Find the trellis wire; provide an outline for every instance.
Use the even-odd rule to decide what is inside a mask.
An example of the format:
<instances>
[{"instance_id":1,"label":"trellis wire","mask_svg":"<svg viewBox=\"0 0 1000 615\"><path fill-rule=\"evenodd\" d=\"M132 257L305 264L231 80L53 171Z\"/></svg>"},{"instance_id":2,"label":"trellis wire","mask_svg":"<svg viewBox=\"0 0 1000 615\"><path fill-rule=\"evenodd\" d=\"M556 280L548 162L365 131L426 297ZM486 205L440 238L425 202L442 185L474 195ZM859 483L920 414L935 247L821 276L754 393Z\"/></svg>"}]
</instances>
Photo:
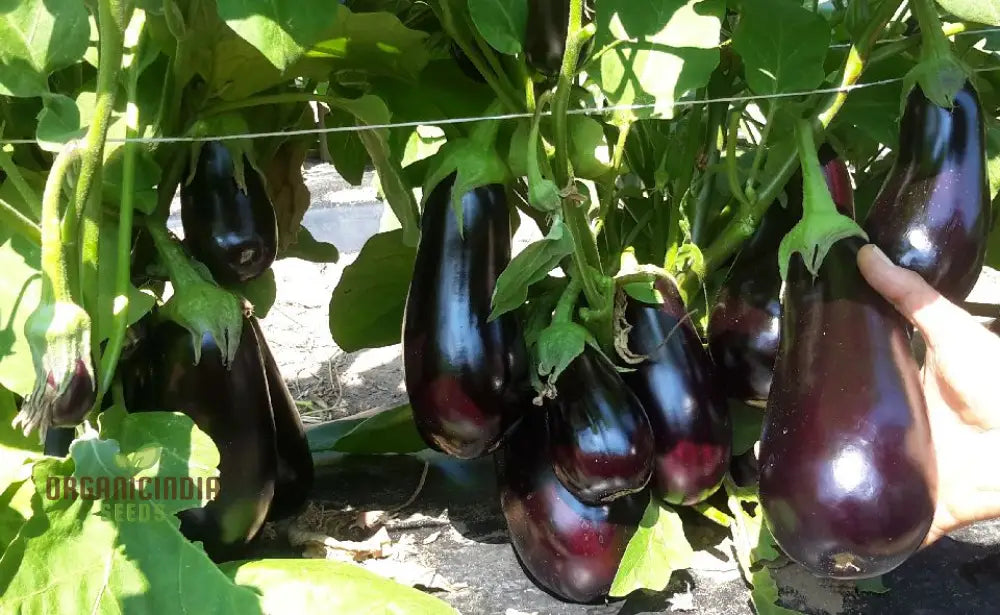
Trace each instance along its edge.
<instances>
[{"instance_id":1,"label":"trellis wire","mask_svg":"<svg viewBox=\"0 0 1000 615\"><path fill-rule=\"evenodd\" d=\"M281 131L200 136L119 138L109 137L106 143L125 143L130 142L148 144L171 143L185 143L298 136L385 129L462 124L484 121L499 121L534 117L531 112L514 113L469 117L432 119L394 123L315 128ZM680 100L668 105L653 103L576 108L566 111L571 115L602 115L620 111L634 111L661 107L680 108L719 103L739 103L799 97L820 94L848 93L853 91L885 86L904 81L904 76L851 85L783 93L690 100ZM35 144L35 139L0 139L0 145ZM1000 67L975 69L974 73L998 71ZM1000 32L1000 27L976 32ZM541 115L550 116L552 111L545 111Z\"/></svg>"}]
</instances>

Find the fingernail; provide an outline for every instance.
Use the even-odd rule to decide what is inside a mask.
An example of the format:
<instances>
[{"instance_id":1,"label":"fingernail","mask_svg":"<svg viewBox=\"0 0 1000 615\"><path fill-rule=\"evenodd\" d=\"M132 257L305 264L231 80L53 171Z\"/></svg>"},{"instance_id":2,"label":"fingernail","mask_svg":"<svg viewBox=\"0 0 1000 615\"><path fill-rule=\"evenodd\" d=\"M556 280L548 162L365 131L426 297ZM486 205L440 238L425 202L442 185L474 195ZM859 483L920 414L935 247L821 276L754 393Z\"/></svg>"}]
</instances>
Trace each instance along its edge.
<instances>
[{"instance_id":1,"label":"fingernail","mask_svg":"<svg viewBox=\"0 0 1000 615\"><path fill-rule=\"evenodd\" d=\"M874 258L879 264L892 267L894 265L884 252L875 244L868 244L862 247L862 250L870 253L872 258Z\"/></svg>"}]
</instances>

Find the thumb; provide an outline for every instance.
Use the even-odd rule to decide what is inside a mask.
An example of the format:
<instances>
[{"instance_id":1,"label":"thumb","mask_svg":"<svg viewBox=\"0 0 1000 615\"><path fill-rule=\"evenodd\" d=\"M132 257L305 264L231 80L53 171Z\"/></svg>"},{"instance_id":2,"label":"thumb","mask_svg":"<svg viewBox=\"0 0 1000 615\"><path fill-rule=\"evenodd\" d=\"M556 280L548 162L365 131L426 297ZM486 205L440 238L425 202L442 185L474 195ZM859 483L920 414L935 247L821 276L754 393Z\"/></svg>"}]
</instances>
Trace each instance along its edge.
<instances>
[{"instance_id":1,"label":"thumb","mask_svg":"<svg viewBox=\"0 0 1000 615\"><path fill-rule=\"evenodd\" d=\"M968 340L970 336L981 335L983 328L972 316L936 291L917 272L897 266L874 244L867 244L859 250L857 260L859 269L871 287L885 298L921 332L929 347L939 347L950 340L955 341Z\"/></svg>"}]
</instances>

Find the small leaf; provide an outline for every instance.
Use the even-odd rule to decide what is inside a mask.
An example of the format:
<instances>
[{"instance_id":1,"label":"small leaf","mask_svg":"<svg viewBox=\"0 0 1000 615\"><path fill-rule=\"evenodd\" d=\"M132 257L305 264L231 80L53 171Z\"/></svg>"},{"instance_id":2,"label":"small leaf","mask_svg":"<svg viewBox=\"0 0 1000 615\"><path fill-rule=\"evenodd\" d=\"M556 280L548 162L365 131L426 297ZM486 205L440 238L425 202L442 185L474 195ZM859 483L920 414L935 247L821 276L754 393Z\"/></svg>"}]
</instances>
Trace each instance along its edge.
<instances>
[{"instance_id":1,"label":"small leaf","mask_svg":"<svg viewBox=\"0 0 1000 615\"><path fill-rule=\"evenodd\" d=\"M346 352L389 346L400 342L403 316L417 250L404 244L402 230L397 230L375 235L366 242L355 261L346 267L330 301L329 317L331 334L339 347Z\"/></svg>"},{"instance_id":2,"label":"small leaf","mask_svg":"<svg viewBox=\"0 0 1000 615\"><path fill-rule=\"evenodd\" d=\"M742 455L752 449L761 436L764 412L761 408L756 408L736 400L729 400L729 412L731 420L733 433L732 446L732 453L734 457Z\"/></svg>"},{"instance_id":3,"label":"small leaf","mask_svg":"<svg viewBox=\"0 0 1000 615\"><path fill-rule=\"evenodd\" d=\"M527 25L528 12L526 0L468 0L468 9L476 28L485 40L496 50L508 55L514 55L521 53Z\"/></svg>"},{"instance_id":4,"label":"small leaf","mask_svg":"<svg viewBox=\"0 0 1000 615\"><path fill-rule=\"evenodd\" d=\"M233 290L243 296L253 306L254 314L258 319L265 319L277 297L277 288L275 276L273 269L267 269L262 275L236 286Z\"/></svg>"},{"instance_id":5,"label":"small leaf","mask_svg":"<svg viewBox=\"0 0 1000 615\"><path fill-rule=\"evenodd\" d=\"M300 226L296 239L285 251L280 254L278 258L295 258L314 263L336 263L339 259L339 251L334 245L316 240L309 230L304 226Z\"/></svg>"},{"instance_id":6,"label":"small leaf","mask_svg":"<svg viewBox=\"0 0 1000 615\"><path fill-rule=\"evenodd\" d=\"M939 5L961 21L970 21L993 26L1000 26L1000 0L937 0Z\"/></svg>"},{"instance_id":7,"label":"small leaf","mask_svg":"<svg viewBox=\"0 0 1000 615\"><path fill-rule=\"evenodd\" d=\"M529 288L544 278L558 265L561 260L573 252L573 242L569 230L561 220L556 219L545 238L529 245L512 260L498 278L493 297L493 309L489 319L491 321L506 313L516 309L526 301Z\"/></svg>"},{"instance_id":8,"label":"small leaf","mask_svg":"<svg viewBox=\"0 0 1000 615\"><path fill-rule=\"evenodd\" d=\"M694 552L685 535L682 521L674 510L659 503L655 498L651 498L638 528L627 546L617 573L609 592L610 597L623 597L641 588L660 592L666 588L674 571L692 567Z\"/></svg>"},{"instance_id":9,"label":"small leaf","mask_svg":"<svg viewBox=\"0 0 1000 615\"><path fill-rule=\"evenodd\" d=\"M583 179L596 180L607 174L611 168L606 159L607 146L603 126L600 122L590 117L578 115L568 117L570 144L570 161L576 176Z\"/></svg>"},{"instance_id":10,"label":"small leaf","mask_svg":"<svg viewBox=\"0 0 1000 615\"><path fill-rule=\"evenodd\" d=\"M586 328L574 322L553 323L541 332L538 342L538 374L547 378L550 385L554 385L561 374L577 356L583 353L590 335Z\"/></svg>"},{"instance_id":11,"label":"small leaf","mask_svg":"<svg viewBox=\"0 0 1000 615\"><path fill-rule=\"evenodd\" d=\"M57 152L69 141L79 138L85 134L87 129L82 123L80 110L73 99L60 94L44 96L43 108L38 117L36 136L40 147L46 151Z\"/></svg>"},{"instance_id":12,"label":"small leaf","mask_svg":"<svg viewBox=\"0 0 1000 615\"><path fill-rule=\"evenodd\" d=\"M889 588L885 584L882 576L872 578L859 580L855 581L855 585L858 590L865 593L882 594L889 592Z\"/></svg>"},{"instance_id":13,"label":"small leaf","mask_svg":"<svg viewBox=\"0 0 1000 615\"><path fill-rule=\"evenodd\" d=\"M361 186L365 169L372 162L364 143L356 130L344 130L326 133L325 137L331 161L339 174L349 183L354 186ZM356 127L356 119L352 113L333 107L327 112L323 119L325 128Z\"/></svg>"}]
</instances>

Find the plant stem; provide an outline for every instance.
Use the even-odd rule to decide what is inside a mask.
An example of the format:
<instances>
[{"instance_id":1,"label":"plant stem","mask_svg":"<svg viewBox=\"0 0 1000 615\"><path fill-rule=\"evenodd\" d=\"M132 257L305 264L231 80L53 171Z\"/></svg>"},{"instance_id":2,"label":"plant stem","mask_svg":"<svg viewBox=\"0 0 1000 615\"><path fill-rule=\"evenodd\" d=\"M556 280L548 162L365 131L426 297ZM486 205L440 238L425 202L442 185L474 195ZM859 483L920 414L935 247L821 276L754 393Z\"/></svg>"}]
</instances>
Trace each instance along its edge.
<instances>
[{"instance_id":1,"label":"plant stem","mask_svg":"<svg viewBox=\"0 0 1000 615\"><path fill-rule=\"evenodd\" d=\"M746 207L752 207L751 203L744 192L739 180L736 156L736 152L738 141L738 134L741 112L740 110L734 110L730 115L728 123L726 146L726 174L730 189L737 200Z\"/></svg>"},{"instance_id":2,"label":"plant stem","mask_svg":"<svg viewBox=\"0 0 1000 615\"><path fill-rule=\"evenodd\" d=\"M581 291L581 282L579 276L571 276L567 285L560 297L554 311L552 323L567 323L572 322L572 312Z\"/></svg>"},{"instance_id":3,"label":"plant stem","mask_svg":"<svg viewBox=\"0 0 1000 615\"><path fill-rule=\"evenodd\" d=\"M921 35L917 34L906 37L905 39L882 45L873 51L869 57L868 64L873 65L889 58L894 57L917 47L922 39ZM967 31L968 27L965 23L951 23L942 27L942 31L946 37L952 37L963 32Z\"/></svg>"},{"instance_id":4,"label":"plant stem","mask_svg":"<svg viewBox=\"0 0 1000 615\"><path fill-rule=\"evenodd\" d=\"M943 26L937 12L936 4L931 0L908 0L909 5L919 24L922 42L921 55L924 60L947 57L951 54L950 42L943 31Z\"/></svg>"},{"instance_id":5,"label":"plant stem","mask_svg":"<svg viewBox=\"0 0 1000 615\"><path fill-rule=\"evenodd\" d=\"M747 191L753 191L764 157L765 148L771 131L778 106L777 101L771 101L765 124L761 132L761 138L756 151L747 184Z\"/></svg>"},{"instance_id":6,"label":"plant stem","mask_svg":"<svg viewBox=\"0 0 1000 615\"><path fill-rule=\"evenodd\" d=\"M129 292L131 269L130 249L132 244L137 143L128 140L124 145L122 186L119 213L116 258L116 268L113 310L113 328L100 362L98 398L102 398L111 386L124 343L128 324ZM126 138L132 139L139 133L138 107L136 103L139 68L138 59L142 48L140 39L132 47L126 63L128 77L127 84Z\"/></svg>"},{"instance_id":7,"label":"plant stem","mask_svg":"<svg viewBox=\"0 0 1000 615\"><path fill-rule=\"evenodd\" d=\"M51 303L57 301L72 302L72 294L69 283L67 265L61 232L61 219L60 204L64 180L72 164L79 158L81 152L78 141L72 141L64 145L55 159L49 173L42 199L42 213L41 236L42 243L41 260L43 285L42 290L42 301Z\"/></svg>"},{"instance_id":8,"label":"plant stem","mask_svg":"<svg viewBox=\"0 0 1000 615\"><path fill-rule=\"evenodd\" d=\"M165 223L147 218L146 226L171 281L176 286L182 286L194 285L205 282L191 264L183 248L167 229Z\"/></svg>"},{"instance_id":9,"label":"plant stem","mask_svg":"<svg viewBox=\"0 0 1000 615\"><path fill-rule=\"evenodd\" d=\"M536 108L536 100L534 84L527 67L523 54L520 54L517 59L518 73L523 84L526 106L529 113L534 113Z\"/></svg>"},{"instance_id":10,"label":"plant stem","mask_svg":"<svg viewBox=\"0 0 1000 615\"><path fill-rule=\"evenodd\" d=\"M81 168L74 196L74 208L65 218L63 227L64 241L71 244L76 237L80 222L85 216L88 220L82 247L81 268L81 282L86 276L82 273L90 267L96 272L98 256L98 238L94 236L100 211L101 198L90 199L93 186L99 180L107 133L114 104L124 45L124 30L130 15L126 15L126 5L132 4L126 0L98 0L98 22L100 41L95 110L94 116L85 138L81 161Z\"/></svg>"},{"instance_id":11,"label":"plant stem","mask_svg":"<svg viewBox=\"0 0 1000 615\"><path fill-rule=\"evenodd\" d=\"M0 220L2 220L4 225L36 244L41 246L41 228L33 221L4 200L0 199Z\"/></svg>"},{"instance_id":12,"label":"plant stem","mask_svg":"<svg viewBox=\"0 0 1000 615\"><path fill-rule=\"evenodd\" d=\"M581 49L590 36L584 34L582 24L583 0L569 0L569 22L567 31L566 44L556 89L555 99L553 103L553 118L555 125L556 165L557 181L565 187L572 182L572 171L569 158L569 149L568 112L571 93L576 74L576 70Z\"/></svg>"},{"instance_id":13,"label":"plant stem","mask_svg":"<svg viewBox=\"0 0 1000 615\"><path fill-rule=\"evenodd\" d=\"M6 174L8 178L13 184L15 188L31 209L33 214L40 215L42 208L42 203L41 199L35 190L27 183L19 169L14 162L9 152L0 146L0 167Z\"/></svg>"},{"instance_id":14,"label":"plant stem","mask_svg":"<svg viewBox=\"0 0 1000 615\"><path fill-rule=\"evenodd\" d=\"M719 144L720 132L724 124L728 103L713 103L709 110L706 140L706 160L705 171L701 179L702 185L695 204L692 226L692 236L695 244L700 246L703 239L708 218L708 210L714 190L714 169L720 158ZM708 98L715 98L717 94L723 93L722 84L713 79L709 84L707 91Z\"/></svg>"},{"instance_id":15,"label":"plant stem","mask_svg":"<svg viewBox=\"0 0 1000 615\"><path fill-rule=\"evenodd\" d=\"M741 207L717 238L703 251L705 275L709 275L726 261L754 231L772 203L794 173L799 164L797 152L792 152L780 166L769 182L763 184L751 207ZM843 70L842 87L854 85L860 77L879 35L902 3L902 0L885 0L866 30L852 48ZM827 127L842 107L846 97L846 92L837 92L827 103L817 119L822 128ZM682 287L691 297L691 291L696 291L700 283L697 275L690 272L681 279Z\"/></svg>"}]
</instances>

